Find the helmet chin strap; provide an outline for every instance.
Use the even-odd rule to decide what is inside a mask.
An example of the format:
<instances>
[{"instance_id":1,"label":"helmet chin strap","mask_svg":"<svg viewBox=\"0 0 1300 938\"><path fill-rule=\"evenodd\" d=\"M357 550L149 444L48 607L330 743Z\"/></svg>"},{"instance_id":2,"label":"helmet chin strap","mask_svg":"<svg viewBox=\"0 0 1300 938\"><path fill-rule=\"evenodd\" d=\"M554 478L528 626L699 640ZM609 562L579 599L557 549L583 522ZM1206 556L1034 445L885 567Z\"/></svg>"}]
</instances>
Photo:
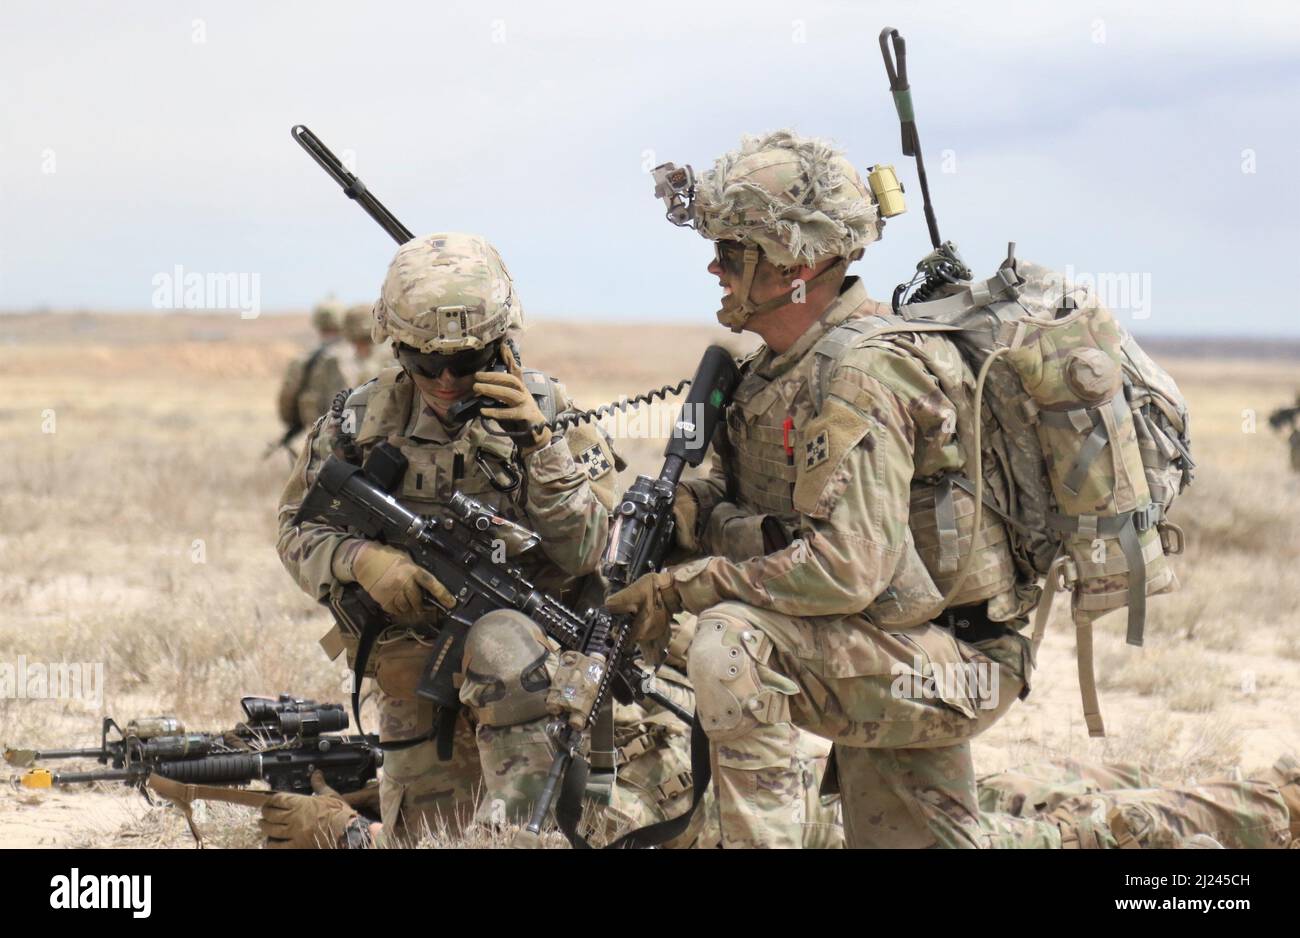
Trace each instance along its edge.
<instances>
[{"instance_id":1,"label":"helmet chin strap","mask_svg":"<svg viewBox=\"0 0 1300 938\"><path fill-rule=\"evenodd\" d=\"M744 266L739 290L724 297L721 309L716 314L718 321L736 333L740 333L747 322L754 316L786 305L800 288L806 290L837 275L842 276L847 269L848 259L840 257L832 264L802 284L793 287L784 293L758 304L751 302L750 294L760 255L759 249L752 245L747 245L744 252Z\"/></svg>"}]
</instances>

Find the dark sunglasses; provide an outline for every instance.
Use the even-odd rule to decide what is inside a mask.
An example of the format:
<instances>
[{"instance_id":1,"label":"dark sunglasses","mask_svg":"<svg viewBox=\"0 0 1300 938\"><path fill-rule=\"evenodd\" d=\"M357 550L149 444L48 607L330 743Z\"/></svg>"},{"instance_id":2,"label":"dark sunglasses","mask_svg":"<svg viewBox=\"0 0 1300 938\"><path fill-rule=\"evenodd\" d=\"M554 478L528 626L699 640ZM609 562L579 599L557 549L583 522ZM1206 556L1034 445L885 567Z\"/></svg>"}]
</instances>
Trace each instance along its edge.
<instances>
[{"instance_id":1,"label":"dark sunglasses","mask_svg":"<svg viewBox=\"0 0 1300 938\"><path fill-rule=\"evenodd\" d=\"M735 240L721 240L714 242L715 252L715 257L719 265L726 269L737 272L743 269L744 261L744 254L746 246L743 242Z\"/></svg>"},{"instance_id":2,"label":"dark sunglasses","mask_svg":"<svg viewBox=\"0 0 1300 938\"><path fill-rule=\"evenodd\" d=\"M500 356L499 343L494 343L482 349L467 350L449 354L431 353L422 353L411 347L399 344L397 348L397 356L403 368L413 374L432 379L438 378L445 370L449 370L454 377L462 378L483 370Z\"/></svg>"}]
</instances>

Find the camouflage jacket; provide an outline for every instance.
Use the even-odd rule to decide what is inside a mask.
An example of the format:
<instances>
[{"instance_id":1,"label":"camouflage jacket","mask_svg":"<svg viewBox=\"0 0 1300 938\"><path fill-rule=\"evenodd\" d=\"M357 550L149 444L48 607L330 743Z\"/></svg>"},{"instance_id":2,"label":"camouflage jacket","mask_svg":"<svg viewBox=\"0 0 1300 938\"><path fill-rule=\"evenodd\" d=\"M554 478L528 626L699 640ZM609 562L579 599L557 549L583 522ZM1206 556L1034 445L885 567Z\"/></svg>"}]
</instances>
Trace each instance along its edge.
<instances>
[{"instance_id":1,"label":"camouflage jacket","mask_svg":"<svg viewBox=\"0 0 1300 938\"><path fill-rule=\"evenodd\" d=\"M502 492L493 486L489 473L503 483L520 466L510 438L492 433L480 417L452 429L443 425L399 366L349 394L341 412L328 414L315 423L280 498L278 552L286 568L308 594L319 601L339 585L332 562L337 551L360 540L343 530L315 523L293 526L292 519L324 459L341 451L345 427L355 428L355 445L363 459L374 445L385 440L401 449L409 464L395 496L402 505L415 512L437 515L455 490L469 494L541 536L541 556L521 564L539 587L558 590L595 569L606 543L609 514L615 499L615 455L608 440L591 424L583 424L554 435L551 443L522 459L522 483L511 493ZM548 417L573 407L562 385L536 371L524 371L524 379Z\"/></svg>"},{"instance_id":2,"label":"camouflage jacket","mask_svg":"<svg viewBox=\"0 0 1300 938\"><path fill-rule=\"evenodd\" d=\"M683 483L699 504L695 536L705 557L674 568L674 577L686 610L697 613L728 599L797 616L840 616L865 612L878 624L901 628L927 621L943 609L943 595L959 561L970 551L973 503L963 490L939 484L971 463L965 435L973 420L973 376L950 339L934 333L871 334L903 323L886 306L870 299L860 281L851 276L820 320L781 355L763 346L742 364L742 378L729 409L725 436L707 477ZM980 553L955 605L988 600L992 619L1013 615L1015 574L1002 523L986 511ZM939 536L936 502L940 490L957 497L952 538Z\"/></svg>"},{"instance_id":3,"label":"camouflage jacket","mask_svg":"<svg viewBox=\"0 0 1300 938\"><path fill-rule=\"evenodd\" d=\"M335 396L340 391L359 387L378 375L384 368L392 365L392 354L387 344L372 348L368 356L360 358L353 343L343 340L335 340L322 347L305 377L297 398L298 417L304 427L309 427L328 411Z\"/></svg>"}]
</instances>

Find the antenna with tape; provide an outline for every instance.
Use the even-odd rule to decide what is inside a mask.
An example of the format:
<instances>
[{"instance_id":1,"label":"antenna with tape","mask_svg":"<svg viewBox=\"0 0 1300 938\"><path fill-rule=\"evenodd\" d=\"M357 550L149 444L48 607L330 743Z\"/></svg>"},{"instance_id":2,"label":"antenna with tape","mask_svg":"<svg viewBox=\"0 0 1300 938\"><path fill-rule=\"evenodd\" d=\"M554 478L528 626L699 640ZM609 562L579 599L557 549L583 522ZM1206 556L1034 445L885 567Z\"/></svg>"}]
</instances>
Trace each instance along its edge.
<instances>
[{"instance_id":1,"label":"antenna with tape","mask_svg":"<svg viewBox=\"0 0 1300 938\"><path fill-rule=\"evenodd\" d=\"M924 212L933 248L940 248L941 242L936 217L932 207L907 74L905 41L896 28L886 27L880 34L879 41L891 91L900 122L902 151L905 156L914 157L921 189ZM894 57L891 58L889 43L892 38ZM898 61L895 68L894 58Z\"/></svg>"},{"instance_id":2,"label":"antenna with tape","mask_svg":"<svg viewBox=\"0 0 1300 938\"><path fill-rule=\"evenodd\" d=\"M900 122L902 153L915 159L922 197L924 213L933 250L917 266L917 273L910 281L897 286L892 297L892 307L897 314L903 304L924 302L949 285L969 280L972 274L960 257L954 243L941 239L931 200L907 74L905 41L895 28L887 27L880 34L879 41L892 95ZM893 57L889 50L892 39Z\"/></svg>"}]
</instances>

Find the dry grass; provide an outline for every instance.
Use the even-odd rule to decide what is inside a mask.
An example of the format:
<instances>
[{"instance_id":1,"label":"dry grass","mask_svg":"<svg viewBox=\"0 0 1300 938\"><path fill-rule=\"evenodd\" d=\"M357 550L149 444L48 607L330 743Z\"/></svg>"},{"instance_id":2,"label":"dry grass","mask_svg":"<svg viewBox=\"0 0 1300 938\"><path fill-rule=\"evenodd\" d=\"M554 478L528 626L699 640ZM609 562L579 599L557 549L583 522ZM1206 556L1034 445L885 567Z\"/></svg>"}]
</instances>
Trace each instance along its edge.
<instances>
[{"instance_id":1,"label":"dry grass","mask_svg":"<svg viewBox=\"0 0 1300 938\"><path fill-rule=\"evenodd\" d=\"M278 432L271 402L281 365L310 339L302 320L181 315L154 317L5 317L0 324L7 345L0 403L0 456L7 468L0 503L0 662L101 662L106 680L102 703L0 699L0 742L45 746L92 743L101 715L179 714L192 727L214 728L234 721L242 694L289 691L323 700L345 700L348 675L315 647L328 619L285 575L274 553L275 505L288 466L282 453L262 462L263 447ZM1098 626L1098 667L1111 738L1089 741L1079 712L1070 623L1058 607L1031 696L977 743L979 765L985 772L1056 755L1143 761L1182 777L1260 764L1300 744L1300 722L1290 698L1300 676L1299 480L1287 471L1285 444L1263 424L1268 409L1294 397L1293 369L1279 363L1176 361L1170 364L1192 401L1198 482L1174 509L1189 538L1188 554L1176 562L1183 591L1151 600L1147 648L1126 648L1119 617ZM732 338L720 329L545 324L525 336L526 361L560 377L587 406L689 376L705 343ZM0 796L0 842L109 846L190 844L181 818L116 787L92 793ZM253 846L257 841L249 810L212 804L204 829L217 846ZM619 441L631 465L624 479L656 468L662 439ZM1243 433L1243 412L1254 409L1260 429ZM436 832L422 845L449 846L457 839ZM496 847L507 831L469 845ZM41 432L51 410L55 433Z\"/></svg>"}]
</instances>

